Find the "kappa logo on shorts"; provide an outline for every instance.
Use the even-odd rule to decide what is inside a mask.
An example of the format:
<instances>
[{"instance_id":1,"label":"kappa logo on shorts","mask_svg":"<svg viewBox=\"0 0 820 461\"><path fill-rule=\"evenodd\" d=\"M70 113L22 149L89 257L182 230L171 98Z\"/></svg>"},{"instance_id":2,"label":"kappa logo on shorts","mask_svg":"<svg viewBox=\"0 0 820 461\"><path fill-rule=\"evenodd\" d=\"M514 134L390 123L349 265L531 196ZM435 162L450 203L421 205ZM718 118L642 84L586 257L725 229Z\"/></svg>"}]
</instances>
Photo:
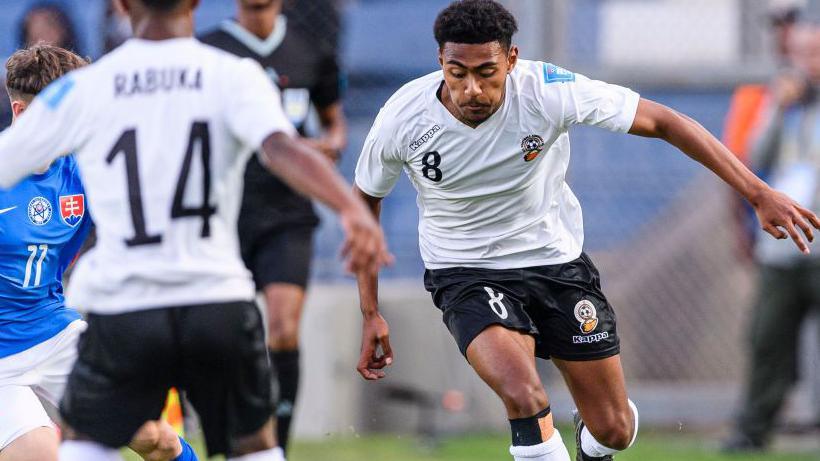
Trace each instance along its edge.
<instances>
[{"instance_id":1,"label":"kappa logo on shorts","mask_svg":"<svg viewBox=\"0 0 820 461\"><path fill-rule=\"evenodd\" d=\"M535 159L540 153L544 149L545 143L542 137L538 135L529 135L522 140L521 144L521 148L524 153L524 161L529 162Z\"/></svg>"},{"instance_id":2,"label":"kappa logo on shorts","mask_svg":"<svg viewBox=\"0 0 820 461\"><path fill-rule=\"evenodd\" d=\"M594 331L598 324L597 310L591 301L587 300L581 300L574 306L574 313L575 317L580 323L579 327L582 333L586 335Z\"/></svg>"}]
</instances>

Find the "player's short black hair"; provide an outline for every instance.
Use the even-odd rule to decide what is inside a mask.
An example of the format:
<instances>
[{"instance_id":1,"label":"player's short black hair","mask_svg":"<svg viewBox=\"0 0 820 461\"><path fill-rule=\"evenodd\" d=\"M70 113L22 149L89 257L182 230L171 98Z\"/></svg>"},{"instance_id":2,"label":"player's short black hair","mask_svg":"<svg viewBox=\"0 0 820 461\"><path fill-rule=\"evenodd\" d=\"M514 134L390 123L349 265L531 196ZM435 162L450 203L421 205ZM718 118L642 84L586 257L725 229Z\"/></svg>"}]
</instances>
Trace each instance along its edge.
<instances>
[{"instance_id":1,"label":"player's short black hair","mask_svg":"<svg viewBox=\"0 0 820 461\"><path fill-rule=\"evenodd\" d=\"M153 10L166 12L171 11L178 6L181 2L181 0L140 0L145 6Z\"/></svg>"},{"instance_id":2,"label":"player's short black hair","mask_svg":"<svg viewBox=\"0 0 820 461\"><path fill-rule=\"evenodd\" d=\"M469 44L478 44L498 41L506 49L510 48L512 41L512 37L518 30L516 19L504 6L493 0L456 0L438 14L434 26L434 34L440 48L447 42Z\"/></svg>"}]
</instances>

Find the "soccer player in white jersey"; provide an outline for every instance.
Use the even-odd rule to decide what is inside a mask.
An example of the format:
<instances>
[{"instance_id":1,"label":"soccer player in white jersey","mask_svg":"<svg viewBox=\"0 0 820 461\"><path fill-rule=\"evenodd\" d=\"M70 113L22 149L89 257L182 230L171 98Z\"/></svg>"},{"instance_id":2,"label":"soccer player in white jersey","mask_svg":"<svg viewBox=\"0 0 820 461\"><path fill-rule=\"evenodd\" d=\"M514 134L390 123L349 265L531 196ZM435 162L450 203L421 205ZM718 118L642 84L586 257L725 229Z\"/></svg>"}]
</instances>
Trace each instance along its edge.
<instances>
[{"instance_id":1,"label":"soccer player in white jersey","mask_svg":"<svg viewBox=\"0 0 820 461\"><path fill-rule=\"evenodd\" d=\"M10 190L0 190L0 280L0 403L0 461L57 461L58 436L41 400L53 406L58 405L77 354L78 339L86 324L76 310L65 308L62 281L63 273L74 259L93 225L84 205L84 192L73 156L66 156L42 168ZM15 52L6 63L6 85L15 121L22 115L34 97L55 80L69 71L85 66L88 62L70 51L54 46L40 44ZM190 447L166 421L149 421L140 430L129 445L145 459L156 461L171 460L182 461L195 460ZM34 253L40 256L35 264Z\"/></svg>"},{"instance_id":2,"label":"soccer player in white jersey","mask_svg":"<svg viewBox=\"0 0 820 461\"><path fill-rule=\"evenodd\" d=\"M192 37L194 0L124 0L136 36L94 64L64 76L41 92L14 126L0 134L0 187L7 188L62 153L75 152L97 233L97 245L78 262L68 292L67 304L88 309L88 327L80 341L78 360L70 376L60 409L67 426L60 456L63 461L118 459L118 447L125 445L144 422L158 418L169 386L184 389L201 418L209 454L224 453L231 459L282 460L281 450L275 449L271 418L270 373L260 315L253 302L253 282L238 254L236 219L240 202L242 169L252 151L259 151L263 163L297 190L321 200L340 213L346 236L347 267L354 273L374 272L389 258L379 227L370 212L321 156L294 138L294 131L283 112L277 92L260 66L202 44Z\"/></svg>"},{"instance_id":3,"label":"soccer player in white jersey","mask_svg":"<svg viewBox=\"0 0 820 461\"><path fill-rule=\"evenodd\" d=\"M356 172L355 187L377 216L381 201L391 190L403 169L418 192L420 249L426 267L425 284L462 353L479 376L498 394L506 408L512 431L511 453L516 460L566 461L570 458L558 432L554 430L548 400L536 370L534 357L551 358L562 373L578 407L576 430L577 460L608 460L634 442L638 425L638 411L627 397L613 310L601 290L599 274L583 250L583 231L580 206L565 180L570 151L567 129L576 124L594 125L611 131L664 139L716 173L754 206L764 229L777 238L791 237L802 251L809 250L796 228L801 228L810 242L813 238L811 227L820 228L818 217L759 180L698 123L628 89L592 80L549 63L520 60L511 39L518 26L510 13L494 0L463 0L452 3L439 14L434 27L442 70L409 82L388 100L376 119L363 148ZM379 379L393 359L386 323L378 311L376 275L358 278L364 322L359 371L365 379Z\"/></svg>"}]
</instances>

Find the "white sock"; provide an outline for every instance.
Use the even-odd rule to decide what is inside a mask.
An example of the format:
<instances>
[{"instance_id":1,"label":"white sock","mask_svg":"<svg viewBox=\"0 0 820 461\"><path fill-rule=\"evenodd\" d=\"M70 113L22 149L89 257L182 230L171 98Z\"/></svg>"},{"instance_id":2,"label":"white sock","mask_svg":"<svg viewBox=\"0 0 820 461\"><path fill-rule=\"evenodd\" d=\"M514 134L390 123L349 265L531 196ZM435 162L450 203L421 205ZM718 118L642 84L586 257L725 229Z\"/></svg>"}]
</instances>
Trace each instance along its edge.
<instances>
[{"instance_id":1,"label":"white sock","mask_svg":"<svg viewBox=\"0 0 820 461\"><path fill-rule=\"evenodd\" d=\"M620 451L605 446L598 442L589 431L587 426L585 425L581 434L581 446L584 453L591 457L601 457L614 454ZM628 400L628 404L633 413L634 421L634 426L633 435L629 444L630 448L634 443L637 435L639 424L639 418L637 409L634 403L630 400Z\"/></svg>"},{"instance_id":2,"label":"white sock","mask_svg":"<svg viewBox=\"0 0 820 461\"><path fill-rule=\"evenodd\" d=\"M119 450L106 447L98 443L90 441L70 440L66 440L61 443L59 451L59 461L121 461L122 459L119 454Z\"/></svg>"},{"instance_id":3,"label":"white sock","mask_svg":"<svg viewBox=\"0 0 820 461\"><path fill-rule=\"evenodd\" d=\"M529 446L510 446L510 453L513 457L515 461L570 461L570 456L558 430L555 430L552 436L549 440L537 445Z\"/></svg>"},{"instance_id":4,"label":"white sock","mask_svg":"<svg viewBox=\"0 0 820 461\"><path fill-rule=\"evenodd\" d=\"M274 448L262 451L252 453L237 457L227 458L227 461L285 461L284 453L281 447L274 447Z\"/></svg>"}]
</instances>

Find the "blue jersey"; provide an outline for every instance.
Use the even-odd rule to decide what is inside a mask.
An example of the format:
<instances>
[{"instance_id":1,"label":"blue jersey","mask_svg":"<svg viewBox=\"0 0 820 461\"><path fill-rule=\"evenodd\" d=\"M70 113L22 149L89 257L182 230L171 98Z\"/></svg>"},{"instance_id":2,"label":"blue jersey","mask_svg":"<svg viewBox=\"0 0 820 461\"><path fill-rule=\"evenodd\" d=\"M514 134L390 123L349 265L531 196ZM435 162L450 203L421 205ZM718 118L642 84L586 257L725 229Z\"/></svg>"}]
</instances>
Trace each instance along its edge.
<instances>
[{"instance_id":1,"label":"blue jersey","mask_svg":"<svg viewBox=\"0 0 820 461\"><path fill-rule=\"evenodd\" d=\"M91 219L87 216L84 190L79 177L77 164L72 156L57 159L45 173L32 175L9 190L0 190L0 358L23 351L56 335L71 322L80 318L79 313L65 307L62 282L63 273L77 254L91 227Z\"/></svg>"}]
</instances>

